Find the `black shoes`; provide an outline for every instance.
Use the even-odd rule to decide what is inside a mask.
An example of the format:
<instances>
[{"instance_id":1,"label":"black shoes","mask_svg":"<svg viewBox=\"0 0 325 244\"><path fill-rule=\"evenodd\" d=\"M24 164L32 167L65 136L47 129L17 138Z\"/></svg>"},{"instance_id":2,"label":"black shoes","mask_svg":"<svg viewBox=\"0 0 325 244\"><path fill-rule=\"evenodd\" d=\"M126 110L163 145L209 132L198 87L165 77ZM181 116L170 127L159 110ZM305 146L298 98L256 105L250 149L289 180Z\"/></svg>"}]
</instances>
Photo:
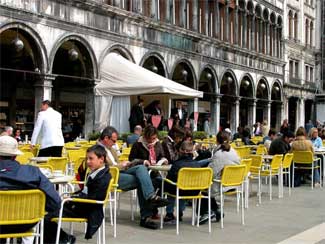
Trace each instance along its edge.
<instances>
[{"instance_id":1,"label":"black shoes","mask_svg":"<svg viewBox=\"0 0 325 244\"><path fill-rule=\"evenodd\" d=\"M154 196L150 199L148 200L152 207L160 208L161 207L167 206L169 204L168 200L157 195Z\"/></svg>"},{"instance_id":2,"label":"black shoes","mask_svg":"<svg viewBox=\"0 0 325 244\"><path fill-rule=\"evenodd\" d=\"M60 239L59 244L74 244L76 241L76 237L72 235L68 235L67 237L62 240L61 241L61 237Z\"/></svg>"},{"instance_id":3,"label":"black shoes","mask_svg":"<svg viewBox=\"0 0 325 244\"><path fill-rule=\"evenodd\" d=\"M146 218L144 218L140 220L140 226L146 228L154 230L158 229L159 225L158 227L158 224L153 221L148 217Z\"/></svg>"},{"instance_id":4,"label":"black shoes","mask_svg":"<svg viewBox=\"0 0 325 244\"><path fill-rule=\"evenodd\" d=\"M221 213L218 211L214 211L216 212L211 212L210 217L211 217L211 221L213 221L214 218L215 220L215 222L219 222L221 218ZM206 224L204 223L208 222L209 215L207 214L209 213L204 213L206 214L201 215L199 222L200 226L202 224ZM224 213L223 216L224 218Z\"/></svg>"}]
</instances>

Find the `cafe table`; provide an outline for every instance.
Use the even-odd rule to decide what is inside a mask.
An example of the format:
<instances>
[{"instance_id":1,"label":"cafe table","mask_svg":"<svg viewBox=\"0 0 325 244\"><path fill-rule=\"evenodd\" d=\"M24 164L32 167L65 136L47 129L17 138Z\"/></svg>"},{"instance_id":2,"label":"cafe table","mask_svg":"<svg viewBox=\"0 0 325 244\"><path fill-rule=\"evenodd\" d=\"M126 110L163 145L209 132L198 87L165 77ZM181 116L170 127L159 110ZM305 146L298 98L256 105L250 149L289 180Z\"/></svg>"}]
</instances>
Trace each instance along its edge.
<instances>
[{"instance_id":1,"label":"cafe table","mask_svg":"<svg viewBox=\"0 0 325 244\"><path fill-rule=\"evenodd\" d=\"M323 178L322 183L323 183L323 187L325 187L324 178L325 180L325 168L324 170L325 162L325 147L320 147L322 148L315 148L314 151L314 155L316 155L320 157L321 157L322 161L321 159L323 165L322 166L323 170L322 174Z\"/></svg>"}]
</instances>

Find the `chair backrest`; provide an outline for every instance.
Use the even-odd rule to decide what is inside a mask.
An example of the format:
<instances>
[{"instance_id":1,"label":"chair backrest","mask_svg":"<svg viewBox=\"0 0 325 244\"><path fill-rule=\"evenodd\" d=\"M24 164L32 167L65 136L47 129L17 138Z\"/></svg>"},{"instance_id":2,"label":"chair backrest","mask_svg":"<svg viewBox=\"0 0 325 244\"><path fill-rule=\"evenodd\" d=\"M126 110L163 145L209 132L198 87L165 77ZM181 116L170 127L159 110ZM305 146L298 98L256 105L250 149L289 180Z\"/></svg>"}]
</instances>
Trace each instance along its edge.
<instances>
[{"instance_id":1,"label":"chair backrest","mask_svg":"<svg viewBox=\"0 0 325 244\"><path fill-rule=\"evenodd\" d=\"M122 154L130 154L131 150L131 147L127 147L122 149Z\"/></svg>"},{"instance_id":2,"label":"chair backrest","mask_svg":"<svg viewBox=\"0 0 325 244\"><path fill-rule=\"evenodd\" d=\"M234 148L239 156L240 158L244 158L250 155L250 148L245 146L242 146Z\"/></svg>"},{"instance_id":3,"label":"chair backrest","mask_svg":"<svg viewBox=\"0 0 325 244\"><path fill-rule=\"evenodd\" d=\"M16 162L17 160L20 164L24 164L29 163L29 159L35 156L34 155L33 153L29 151L30 152L25 151L22 155L18 155L16 158Z\"/></svg>"},{"instance_id":4,"label":"chair backrest","mask_svg":"<svg viewBox=\"0 0 325 244\"><path fill-rule=\"evenodd\" d=\"M263 155L267 154L267 150L265 146L261 144L257 147L256 152L256 154L259 155Z\"/></svg>"},{"instance_id":5,"label":"chair backrest","mask_svg":"<svg viewBox=\"0 0 325 244\"><path fill-rule=\"evenodd\" d=\"M53 167L53 170L60 170L64 173L66 172L68 160L66 157L52 157L50 158L49 158L46 164L47 164Z\"/></svg>"},{"instance_id":6,"label":"chair backrest","mask_svg":"<svg viewBox=\"0 0 325 244\"><path fill-rule=\"evenodd\" d=\"M107 204L109 201L111 196L110 192L112 192L114 181L113 177L112 177L108 185L106 192L106 196L104 200L104 206L105 208Z\"/></svg>"},{"instance_id":7,"label":"chair backrest","mask_svg":"<svg viewBox=\"0 0 325 244\"><path fill-rule=\"evenodd\" d=\"M45 202L46 198L44 193L39 190L34 189L32 190L12 190L8 191L0 190L0 226L5 225L30 224L39 222L44 217L45 213Z\"/></svg>"},{"instance_id":8,"label":"chair backrest","mask_svg":"<svg viewBox=\"0 0 325 244\"><path fill-rule=\"evenodd\" d=\"M86 152L85 151L80 149L81 150L67 150L68 156L69 161L75 163L77 162L80 157L84 157L86 156Z\"/></svg>"},{"instance_id":9,"label":"chair backrest","mask_svg":"<svg viewBox=\"0 0 325 244\"><path fill-rule=\"evenodd\" d=\"M293 162L297 164L301 163L304 164L313 163L314 159L313 161L313 153L310 151L293 151Z\"/></svg>"},{"instance_id":10,"label":"chair backrest","mask_svg":"<svg viewBox=\"0 0 325 244\"><path fill-rule=\"evenodd\" d=\"M213 171L211 168L188 168L184 167L186 168L181 168L178 174L177 184L176 184L179 189L184 190L202 190L206 189L210 187L212 183Z\"/></svg>"},{"instance_id":11,"label":"chair backrest","mask_svg":"<svg viewBox=\"0 0 325 244\"><path fill-rule=\"evenodd\" d=\"M241 165L245 165L246 167L245 178L250 170L252 163L252 159L250 158L246 159L242 159L240 162Z\"/></svg>"},{"instance_id":12,"label":"chair backrest","mask_svg":"<svg viewBox=\"0 0 325 244\"><path fill-rule=\"evenodd\" d=\"M222 186L226 187L229 186L238 186L242 184L245 177L246 169L246 165L228 165L224 167L221 178L221 182Z\"/></svg>"},{"instance_id":13,"label":"chair backrest","mask_svg":"<svg viewBox=\"0 0 325 244\"><path fill-rule=\"evenodd\" d=\"M248 158L252 159L251 167L250 168L250 172L254 173L258 173L261 169L263 162L263 160L262 155L249 155Z\"/></svg>"},{"instance_id":14,"label":"chair backrest","mask_svg":"<svg viewBox=\"0 0 325 244\"><path fill-rule=\"evenodd\" d=\"M118 184L119 176L119 169L116 167L114 167L110 166L110 173L112 177L113 181L113 184L116 185Z\"/></svg>"},{"instance_id":15,"label":"chair backrest","mask_svg":"<svg viewBox=\"0 0 325 244\"><path fill-rule=\"evenodd\" d=\"M274 155L270 164L271 169L274 170L278 170L280 167L282 163L283 155L281 154L276 154L278 155Z\"/></svg>"},{"instance_id":16,"label":"chair backrest","mask_svg":"<svg viewBox=\"0 0 325 244\"><path fill-rule=\"evenodd\" d=\"M285 169L289 169L293 160L293 153L287 153L284 158L282 164L282 168Z\"/></svg>"},{"instance_id":17,"label":"chair backrest","mask_svg":"<svg viewBox=\"0 0 325 244\"><path fill-rule=\"evenodd\" d=\"M86 161L86 156L80 156L76 159L78 160L75 160L73 164L74 172L76 174L78 173L78 169L82 163Z\"/></svg>"}]
</instances>

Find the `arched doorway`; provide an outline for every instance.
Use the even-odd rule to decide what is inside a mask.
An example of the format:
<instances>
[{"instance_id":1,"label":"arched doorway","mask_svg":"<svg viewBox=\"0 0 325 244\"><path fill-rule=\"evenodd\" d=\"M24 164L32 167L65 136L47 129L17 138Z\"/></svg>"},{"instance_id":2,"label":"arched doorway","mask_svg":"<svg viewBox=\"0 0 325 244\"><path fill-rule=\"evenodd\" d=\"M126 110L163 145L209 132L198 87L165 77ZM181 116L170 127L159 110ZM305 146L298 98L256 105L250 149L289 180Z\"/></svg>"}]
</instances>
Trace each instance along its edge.
<instances>
[{"instance_id":1,"label":"arched doorway","mask_svg":"<svg viewBox=\"0 0 325 244\"><path fill-rule=\"evenodd\" d=\"M196 82L194 70L191 64L186 60L181 60L176 64L172 73L172 80L176 82L186 86L194 89L196 88L195 86ZM175 110L177 104L181 102L186 115L183 115L187 118L194 119L194 100L192 99L176 99L178 100L173 100L172 105L172 106ZM192 126L192 129L196 130L196 127L195 122ZM185 121L181 121L181 126L185 125Z\"/></svg>"},{"instance_id":2,"label":"arched doorway","mask_svg":"<svg viewBox=\"0 0 325 244\"><path fill-rule=\"evenodd\" d=\"M278 82L275 82L272 87L271 92L271 101L272 99L271 108L271 116L270 127L279 130L281 125L281 115L283 103L282 104L282 99L281 90L280 86Z\"/></svg>"},{"instance_id":3,"label":"arched doorway","mask_svg":"<svg viewBox=\"0 0 325 244\"><path fill-rule=\"evenodd\" d=\"M239 99L237 96L237 88L235 76L231 71L226 71L222 77L221 81L220 90L221 99L220 110L220 125L221 129L228 128L229 128L233 131L235 131L239 123L239 118L237 118L237 116L239 117L239 104Z\"/></svg>"},{"instance_id":4,"label":"arched doorway","mask_svg":"<svg viewBox=\"0 0 325 244\"><path fill-rule=\"evenodd\" d=\"M78 136L86 136L92 125L87 126L84 122L92 123L93 107L94 68L92 58L90 53L86 46L82 43L78 37L70 37L61 42L55 53L53 60L52 71L53 75L57 75L55 81L53 81L52 96L53 106L62 113L63 119L63 130L66 141L73 140Z\"/></svg>"},{"instance_id":5,"label":"arched doorway","mask_svg":"<svg viewBox=\"0 0 325 244\"><path fill-rule=\"evenodd\" d=\"M199 99L198 110L199 114L198 125L198 130L203 132L204 128L204 121L209 118L211 118L210 128L211 126L211 131L215 133L217 128L215 128L217 123L216 122L217 117L215 112L217 108L216 101L216 77L214 71L209 67L205 67L201 73L198 85L198 90L203 92L203 98Z\"/></svg>"},{"instance_id":6,"label":"arched doorway","mask_svg":"<svg viewBox=\"0 0 325 244\"><path fill-rule=\"evenodd\" d=\"M265 120L269 121L269 110L268 112L269 106L269 97L267 81L265 79L261 79L258 83L256 93L257 102L256 103L256 121L254 122L263 122L263 120Z\"/></svg>"},{"instance_id":7,"label":"arched doorway","mask_svg":"<svg viewBox=\"0 0 325 244\"><path fill-rule=\"evenodd\" d=\"M0 34L0 48L1 52L0 66L1 64L0 73L0 127L7 125L21 129L23 133L31 136L32 130L33 130L35 101L35 83L41 79L41 73L44 69L44 65L42 57L42 52L41 48L34 37L31 35L31 31L25 26L18 24L10 24L15 27L4 29Z\"/></svg>"},{"instance_id":8,"label":"arched doorway","mask_svg":"<svg viewBox=\"0 0 325 244\"><path fill-rule=\"evenodd\" d=\"M240 99L241 97L240 104L240 113L239 126L244 127L249 126L251 129L251 127L255 122L255 117L254 112L255 114L255 109L253 89L253 83L251 77L247 75L245 75L242 79L240 85Z\"/></svg>"},{"instance_id":9,"label":"arched doorway","mask_svg":"<svg viewBox=\"0 0 325 244\"><path fill-rule=\"evenodd\" d=\"M166 73L165 67L161 61L160 59L155 56L150 56L144 61L142 66L147 69L155 73L164 77L166 77Z\"/></svg>"}]
</instances>

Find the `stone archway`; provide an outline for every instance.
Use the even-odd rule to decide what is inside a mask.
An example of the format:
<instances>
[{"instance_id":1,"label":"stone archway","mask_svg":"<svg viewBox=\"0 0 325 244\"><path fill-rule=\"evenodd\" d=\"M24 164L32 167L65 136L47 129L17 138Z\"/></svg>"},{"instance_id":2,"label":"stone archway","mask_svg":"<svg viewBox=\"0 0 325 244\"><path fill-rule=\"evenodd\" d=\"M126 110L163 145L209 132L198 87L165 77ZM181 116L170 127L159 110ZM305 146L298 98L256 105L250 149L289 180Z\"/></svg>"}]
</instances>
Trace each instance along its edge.
<instances>
[{"instance_id":1,"label":"stone archway","mask_svg":"<svg viewBox=\"0 0 325 244\"><path fill-rule=\"evenodd\" d=\"M4 26L0 34L1 43L0 44L1 55L0 62L1 65L0 70L0 100L1 104L0 121L0 126L9 125L21 129L23 133L30 136L33 130L35 101L35 87L42 79L42 73L46 71L47 63L42 44L39 37L25 25L20 23L11 23L10 25Z\"/></svg>"},{"instance_id":2,"label":"stone archway","mask_svg":"<svg viewBox=\"0 0 325 244\"><path fill-rule=\"evenodd\" d=\"M256 96L257 100L256 105L256 122L263 122L264 120L268 121L269 124L270 120L270 109L269 92L268 83L266 79L265 78L261 78L258 83L257 85L256 92Z\"/></svg>"},{"instance_id":3,"label":"stone archway","mask_svg":"<svg viewBox=\"0 0 325 244\"><path fill-rule=\"evenodd\" d=\"M53 54L52 69L52 74L57 78L53 81L52 96L52 100L55 108L63 114L63 131L65 126L72 125L72 131L64 131L66 141L72 140L81 134L82 136L86 136L92 129L92 124L94 110L93 97L93 91L95 75L97 70L97 66L95 66L94 57L83 39L77 36L69 36L61 40Z\"/></svg>"},{"instance_id":4,"label":"stone archway","mask_svg":"<svg viewBox=\"0 0 325 244\"><path fill-rule=\"evenodd\" d=\"M254 88L253 81L252 77L248 74L245 74L242 78L240 84L239 94L240 98L240 115L239 126L244 127L248 126L250 129L252 126L255 122L255 113L256 103L254 97Z\"/></svg>"},{"instance_id":5,"label":"stone archway","mask_svg":"<svg viewBox=\"0 0 325 244\"><path fill-rule=\"evenodd\" d=\"M281 123L281 114L283 109L283 105L281 88L280 84L278 82L274 82L274 83L271 90L271 115L270 128L274 128L278 130L280 129Z\"/></svg>"}]
</instances>

